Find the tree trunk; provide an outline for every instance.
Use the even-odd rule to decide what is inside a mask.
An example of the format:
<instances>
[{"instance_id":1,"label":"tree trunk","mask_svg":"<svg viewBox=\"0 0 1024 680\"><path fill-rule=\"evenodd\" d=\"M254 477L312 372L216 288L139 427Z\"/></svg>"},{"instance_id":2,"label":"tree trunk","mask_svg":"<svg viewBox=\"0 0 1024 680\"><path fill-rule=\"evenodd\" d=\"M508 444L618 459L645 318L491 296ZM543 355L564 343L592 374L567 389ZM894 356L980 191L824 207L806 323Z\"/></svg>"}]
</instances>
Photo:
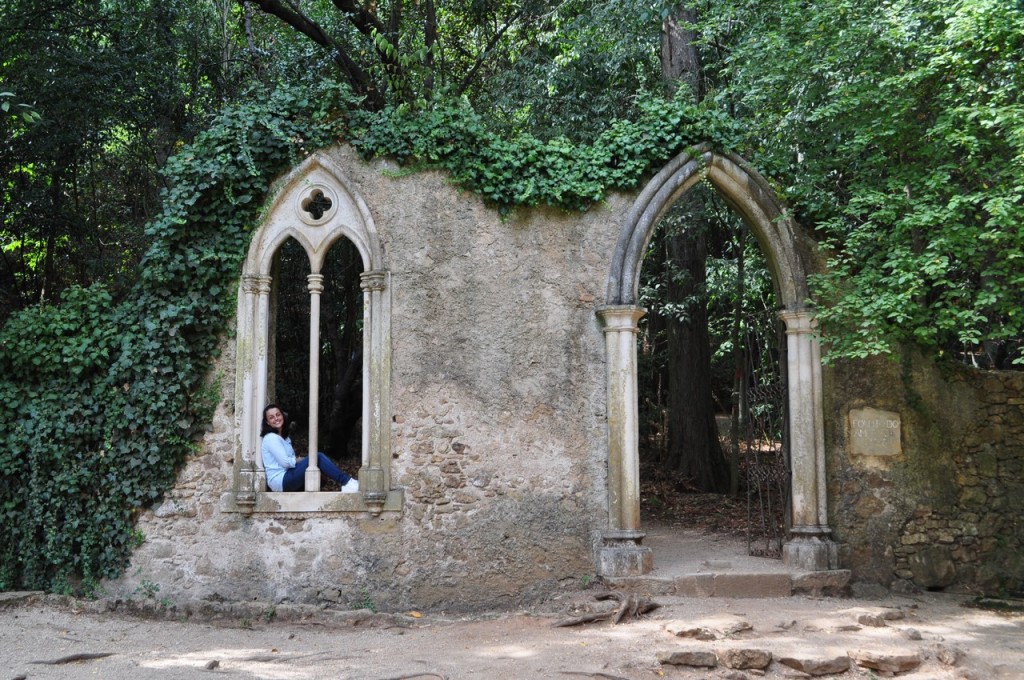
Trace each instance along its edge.
<instances>
[{"instance_id":1,"label":"tree trunk","mask_svg":"<svg viewBox=\"0 0 1024 680\"><path fill-rule=\"evenodd\" d=\"M736 236L737 248L737 263L736 292L731 337L733 349L733 359L735 367L732 404L733 409L732 413L730 433L730 484L729 493L734 496L739 496L739 444L741 429L745 423L746 393L746 359L740 329L743 318L743 304L745 293L745 268L743 234L739 232Z\"/></svg>"},{"instance_id":2,"label":"tree trunk","mask_svg":"<svg viewBox=\"0 0 1024 680\"><path fill-rule=\"evenodd\" d=\"M722 453L714 411L711 387L711 360L705 292L707 247L699 229L689 229L684 233L670 235L668 243L670 261L689 275L675 278L670 286L670 299L674 301L688 301L685 320L675 315L668 318L669 366L669 451L668 464L682 473L701 491L723 493L729 489L729 469Z\"/></svg>"},{"instance_id":3,"label":"tree trunk","mask_svg":"<svg viewBox=\"0 0 1024 680\"><path fill-rule=\"evenodd\" d=\"M729 470L721 448L713 404L711 384L711 356L707 317L706 284L707 246L702 225L705 221L697 200L690 200L692 217L685 228L666 235L670 267L689 274L685 276L673 276L669 289L669 300L678 303L686 302L686 319L675 313L668 318L669 368L669 445L668 464L686 475L698 489L709 492L726 492L729 486ZM694 99L699 102L702 96L700 64L695 45L695 32L689 27L696 21L696 9L680 7L663 23L662 58L663 75L670 90L682 82L691 89Z\"/></svg>"},{"instance_id":4,"label":"tree trunk","mask_svg":"<svg viewBox=\"0 0 1024 680\"><path fill-rule=\"evenodd\" d=\"M698 53L694 45L697 36L692 27L697 18L696 9L680 6L663 22L661 49L661 58L662 76L670 94L674 94L680 84L686 84L691 90L695 101L699 103L702 99L704 94L702 85L703 81L701 66Z\"/></svg>"}]
</instances>

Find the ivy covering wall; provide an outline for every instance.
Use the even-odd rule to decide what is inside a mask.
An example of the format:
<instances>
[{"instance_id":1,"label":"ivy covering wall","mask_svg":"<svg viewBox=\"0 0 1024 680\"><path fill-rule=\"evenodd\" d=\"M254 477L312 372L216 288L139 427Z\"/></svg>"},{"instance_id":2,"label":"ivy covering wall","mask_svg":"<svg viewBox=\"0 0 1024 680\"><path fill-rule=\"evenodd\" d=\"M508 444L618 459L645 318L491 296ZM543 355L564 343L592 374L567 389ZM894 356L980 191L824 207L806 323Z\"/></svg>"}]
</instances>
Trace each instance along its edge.
<instances>
[{"instance_id":1,"label":"ivy covering wall","mask_svg":"<svg viewBox=\"0 0 1024 680\"><path fill-rule=\"evenodd\" d=\"M323 83L320 91L281 89L263 101L230 107L191 145L183 148L168 164L162 215L146 229L151 242L136 286L121 300L99 286L69 290L59 306L43 305L13 316L0 332L0 573L0 588L93 593L100 579L118 576L144 537L134 529L136 514L163 498L184 459L195 452L223 389L209 371L233 313L241 262L273 180L315 149L340 141L350 142L365 156L388 155L411 166L447 169L454 181L481 195L502 211L521 205L547 204L568 209L584 209L613 189L630 189L687 145L708 141L723 149L735 146L739 137L723 115L672 101L645 101L637 121L615 121L590 145L578 146L561 139L543 141L527 136L503 140L463 103L427 110L389 109L379 113L351 112L349 95L335 84Z\"/></svg>"}]
</instances>

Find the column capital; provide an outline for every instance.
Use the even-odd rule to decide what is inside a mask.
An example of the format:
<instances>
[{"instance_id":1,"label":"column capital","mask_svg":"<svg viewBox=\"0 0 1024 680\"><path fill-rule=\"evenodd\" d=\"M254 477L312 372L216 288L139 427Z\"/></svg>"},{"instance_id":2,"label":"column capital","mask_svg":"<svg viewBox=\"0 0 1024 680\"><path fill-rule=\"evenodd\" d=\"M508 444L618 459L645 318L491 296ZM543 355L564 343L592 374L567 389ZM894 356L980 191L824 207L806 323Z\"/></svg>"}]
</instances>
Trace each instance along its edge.
<instances>
[{"instance_id":1,"label":"column capital","mask_svg":"<svg viewBox=\"0 0 1024 680\"><path fill-rule=\"evenodd\" d=\"M324 288L323 282L324 280L324 275L316 273L307 275L307 289L312 294L319 294L323 292Z\"/></svg>"},{"instance_id":2,"label":"column capital","mask_svg":"<svg viewBox=\"0 0 1024 680\"><path fill-rule=\"evenodd\" d=\"M808 310L781 310L777 314L780 319L786 324L786 334L812 334L816 332L817 324L812 311Z\"/></svg>"},{"instance_id":3,"label":"column capital","mask_svg":"<svg viewBox=\"0 0 1024 680\"><path fill-rule=\"evenodd\" d=\"M645 308L634 305L605 305L597 308L595 312L603 324L605 333L626 331L635 333L638 329L637 322L648 312Z\"/></svg>"},{"instance_id":4,"label":"column capital","mask_svg":"<svg viewBox=\"0 0 1024 680\"><path fill-rule=\"evenodd\" d=\"M270 294L272 287L272 277L253 275L244 275L242 278L242 288L244 293L263 294Z\"/></svg>"},{"instance_id":5,"label":"column capital","mask_svg":"<svg viewBox=\"0 0 1024 680\"><path fill-rule=\"evenodd\" d=\"M373 270L360 273L361 287L364 292L383 291L386 287L388 270Z\"/></svg>"}]
</instances>

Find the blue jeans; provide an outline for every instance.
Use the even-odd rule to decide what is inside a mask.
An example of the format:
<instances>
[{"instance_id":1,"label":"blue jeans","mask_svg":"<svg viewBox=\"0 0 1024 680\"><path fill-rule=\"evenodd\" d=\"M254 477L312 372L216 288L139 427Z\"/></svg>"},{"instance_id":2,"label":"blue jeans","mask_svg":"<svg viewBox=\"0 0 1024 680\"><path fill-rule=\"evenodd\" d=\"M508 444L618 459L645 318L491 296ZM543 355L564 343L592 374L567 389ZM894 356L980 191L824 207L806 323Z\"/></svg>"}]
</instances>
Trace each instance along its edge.
<instances>
[{"instance_id":1,"label":"blue jeans","mask_svg":"<svg viewBox=\"0 0 1024 680\"><path fill-rule=\"evenodd\" d=\"M283 491L287 492L304 491L305 483L305 473L309 465L309 457L298 460L296 466L285 471L282 484ZM340 470L323 452L318 452L318 465L321 473L341 485L345 485L352 477Z\"/></svg>"}]
</instances>

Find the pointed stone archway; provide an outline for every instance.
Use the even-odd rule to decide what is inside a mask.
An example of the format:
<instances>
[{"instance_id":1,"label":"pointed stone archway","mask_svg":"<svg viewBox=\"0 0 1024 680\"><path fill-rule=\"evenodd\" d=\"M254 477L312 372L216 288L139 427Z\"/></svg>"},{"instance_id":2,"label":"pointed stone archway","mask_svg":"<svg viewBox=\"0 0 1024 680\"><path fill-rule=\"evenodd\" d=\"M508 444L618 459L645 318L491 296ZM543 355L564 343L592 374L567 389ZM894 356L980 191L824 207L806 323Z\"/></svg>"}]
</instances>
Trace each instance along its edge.
<instances>
[{"instance_id":1,"label":"pointed stone archway","mask_svg":"<svg viewBox=\"0 0 1024 680\"><path fill-rule=\"evenodd\" d=\"M791 533L783 549L784 563L795 569L813 571L838 568L838 551L828 524L823 426L820 348L813 330L812 311L808 306L807 265L808 242L764 178L736 154L714 152L707 143L677 155L644 188L625 217L614 252L606 292L606 304L597 310L606 337L608 446L608 525L597 552L597 573L606 576L632 576L651 572L654 563L650 549L641 545L644 534L640 526L639 453L636 346L637 323L646 311L636 303L642 259L659 220L683 194L704 179L740 214L757 239L766 258L782 308L779 314L786 327L791 477Z\"/></svg>"}]
</instances>

